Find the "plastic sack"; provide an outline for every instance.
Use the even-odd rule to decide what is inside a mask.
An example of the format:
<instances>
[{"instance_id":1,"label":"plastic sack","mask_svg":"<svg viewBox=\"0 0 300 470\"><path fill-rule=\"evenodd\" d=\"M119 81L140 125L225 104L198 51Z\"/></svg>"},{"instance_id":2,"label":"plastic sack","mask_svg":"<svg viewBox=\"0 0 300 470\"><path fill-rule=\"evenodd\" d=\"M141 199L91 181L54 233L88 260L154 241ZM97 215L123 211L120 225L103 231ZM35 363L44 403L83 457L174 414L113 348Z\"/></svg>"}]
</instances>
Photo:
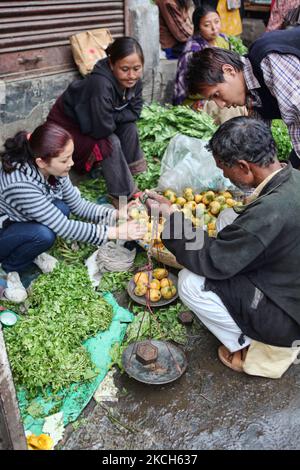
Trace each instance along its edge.
<instances>
[{"instance_id":1,"label":"plastic sack","mask_svg":"<svg viewBox=\"0 0 300 470\"><path fill-rule=\"evenodd\" d=\"M223 176L223 172L217 167L215 161L211 152L206 149L207 141L179 134L171 139L162 159L161 166L161 175L158 182L158 190L164 190L169 188L180 194L184 188L189 187L196 191L200 192L209 189L219 191L230 188L235 188L229 180Z\"/></svg>"}]
</instances>

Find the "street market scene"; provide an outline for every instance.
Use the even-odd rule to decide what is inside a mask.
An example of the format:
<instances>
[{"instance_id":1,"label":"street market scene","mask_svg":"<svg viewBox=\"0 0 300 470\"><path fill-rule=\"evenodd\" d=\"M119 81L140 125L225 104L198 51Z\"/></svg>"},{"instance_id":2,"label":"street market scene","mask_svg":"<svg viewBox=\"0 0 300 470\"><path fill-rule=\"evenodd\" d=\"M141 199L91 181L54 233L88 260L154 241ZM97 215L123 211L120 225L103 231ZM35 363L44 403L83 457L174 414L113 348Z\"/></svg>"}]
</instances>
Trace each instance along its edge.
<instances>
[{"instance_id":1,"label":"street market scene","mask_svg":"<svg viewBox=\"0 0 300 470\"><path fill-rule=\"evenodd\" d=\"M99 450L104 451L299 450L300 357L300 250L298 242L300 226L300 1L180 0L31 0L0 3L0 450Z\"/></svg>"}]
</instances>

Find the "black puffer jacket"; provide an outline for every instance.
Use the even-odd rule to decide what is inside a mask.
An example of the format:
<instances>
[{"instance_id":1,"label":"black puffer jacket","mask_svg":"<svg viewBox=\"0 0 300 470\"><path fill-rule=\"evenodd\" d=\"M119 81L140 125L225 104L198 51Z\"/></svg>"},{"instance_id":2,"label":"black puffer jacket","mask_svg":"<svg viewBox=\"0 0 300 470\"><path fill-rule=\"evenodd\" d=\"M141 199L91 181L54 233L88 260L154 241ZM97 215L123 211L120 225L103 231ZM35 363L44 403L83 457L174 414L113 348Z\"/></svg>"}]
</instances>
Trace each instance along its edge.
<instances>
[{"instance_id":1,"label":"black puffer jacket","mask_svg":"<svg viewBox=\"0 0 300 470\"><path fill-rule=\"evenodd\" d=\"M140 79L133 88L126 89L126 94L114 76L109 66L108 59L106 58L97 62L91 74L83 79L74 81L67 89L62 96L65 114L74 120L79 124L82 133L90 136L96 139L101 139L107 137L113 133L119 124L130 122L134 122L139 118L142 108L142 83Z\"/></svg>"},{"instance_id":2,"label":"black puffer jacket","mask_svg":"<svg viewBox=\"0 0 300 470\"><path fill-rule=\"evenodd\" d=\"M176 217L182 217L181 213L173 214L163 233L164 244L176 256L177 261L193 272L206 277L206 289L214 291L223 301L231 315L243 332L252 338L270 344L289 347L291 339L300 339L300 197L300 172L293 169L289 163L285 168L275 175L264 188L259 198L241 209L241 213L234 222L223 229L216 239L210 239L205 233L205 243L201 250L187 251L184 246L187 240L185 236L180 240L167 239L167 233L174 230Z\"/></svg>"}]
</instances>

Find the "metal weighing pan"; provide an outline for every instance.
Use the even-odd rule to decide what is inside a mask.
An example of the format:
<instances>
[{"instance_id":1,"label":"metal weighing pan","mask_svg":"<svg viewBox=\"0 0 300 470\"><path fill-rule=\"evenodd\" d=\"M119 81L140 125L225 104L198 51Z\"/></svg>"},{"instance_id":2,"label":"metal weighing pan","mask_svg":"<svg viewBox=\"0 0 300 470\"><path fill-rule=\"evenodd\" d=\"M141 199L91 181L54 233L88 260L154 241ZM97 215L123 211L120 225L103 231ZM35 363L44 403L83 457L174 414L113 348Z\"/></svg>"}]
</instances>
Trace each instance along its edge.
<instances>
[{"instance_id":1,"label":"metal weighing pan","mask_svg":"<svg viewBox=\"0 0 300 470\"><path fill-rule=\"evenodd\" d=\"M162 299L162 297L159 301L155 302L150 301L149 303L151 307L159 307L164 306L171 303L176 299L178 298L178 281L177 276L172 273L168 273L168 277L173 283L176 288L177 291L175 295L170 299ZM147 301L145 296L136 296L134 292L135 287L135 283L133 279L131 279L128 284L127 289L127 291L132 300L141 305L147 305Z\"/></svg>"},{"instance_id":2,"label":"metal weighing pan","mask_svg":"<svg viewBox=\"0 0 300 470\"><path fill-rule=\"evenodd\" d=\"M125 370L129 376L141 382L148 384L155 384L160 385L169 383L174 381L181 377L187 368L188 363L184 352L180 348L169 342L156 340L149 340L153 346L157 347L157 360L154 364L144 365L139 361L137 360L135 352L139 344L144 342L135 342L130 344L124 351L122 357L122 363Z\"/></svg>"}]
</instances>

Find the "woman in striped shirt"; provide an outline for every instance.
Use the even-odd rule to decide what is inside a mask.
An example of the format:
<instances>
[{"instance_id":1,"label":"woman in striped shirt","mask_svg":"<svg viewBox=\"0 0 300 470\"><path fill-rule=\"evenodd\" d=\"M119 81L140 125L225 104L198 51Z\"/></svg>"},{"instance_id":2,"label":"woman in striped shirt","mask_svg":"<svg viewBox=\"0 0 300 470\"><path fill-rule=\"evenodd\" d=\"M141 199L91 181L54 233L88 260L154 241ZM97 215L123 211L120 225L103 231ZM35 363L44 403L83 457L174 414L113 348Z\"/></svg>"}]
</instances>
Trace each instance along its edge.
<instances>
[{"instance_id":1,"label":"woman in striped shirt","mask_svg":"<svg viewBox=\"0 0 300 470\"><path fill-rule=\"evenodd\" d=\"M132 219L126 224L116 225L119 215L119 211L101 206L83 199L80 195L78 189L73 186L68 175L73 163L72 156L74 147L71 135L63 128L53 123L47 122L36 129L27 140L27 133L23 131L16 134L14 138L7 139L5 143L5 149L1 156L2 167L0 171L0 216L6 216L0 234L0 263L6 272L21 272L34 262L38 263L39 255L50 248L53 244L57 236L70 240L75 240L90 243L99 246L111 239L124 239L133 240L142 238L147 230ZM69 213L89 221L85 222L68 218ZM127 207L121 211L127 214Z\"/></svg>"}]
</instances>

